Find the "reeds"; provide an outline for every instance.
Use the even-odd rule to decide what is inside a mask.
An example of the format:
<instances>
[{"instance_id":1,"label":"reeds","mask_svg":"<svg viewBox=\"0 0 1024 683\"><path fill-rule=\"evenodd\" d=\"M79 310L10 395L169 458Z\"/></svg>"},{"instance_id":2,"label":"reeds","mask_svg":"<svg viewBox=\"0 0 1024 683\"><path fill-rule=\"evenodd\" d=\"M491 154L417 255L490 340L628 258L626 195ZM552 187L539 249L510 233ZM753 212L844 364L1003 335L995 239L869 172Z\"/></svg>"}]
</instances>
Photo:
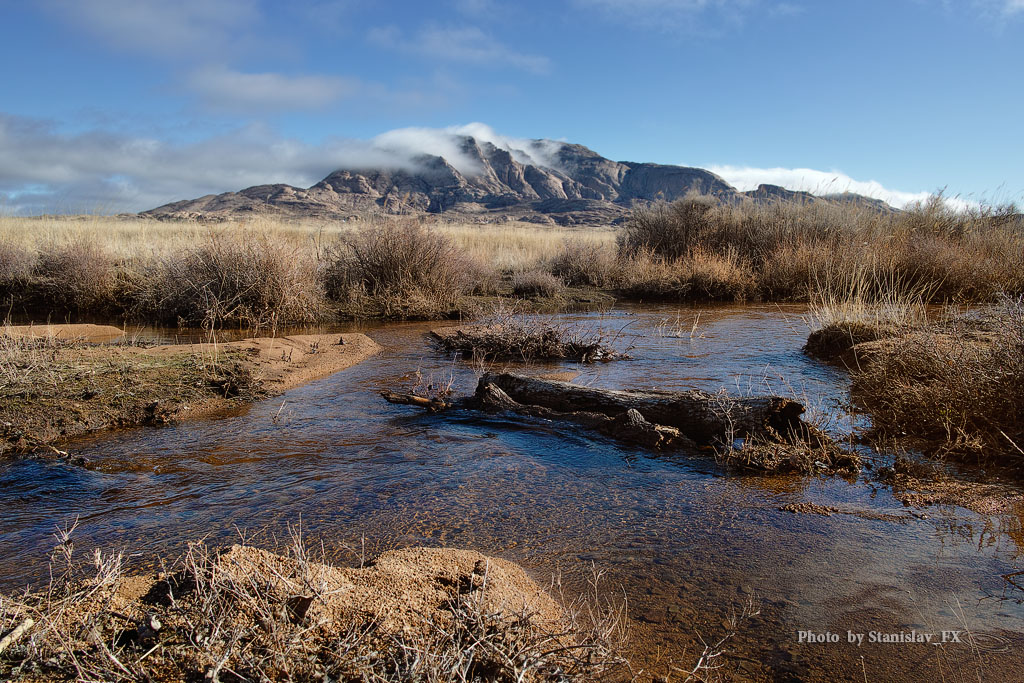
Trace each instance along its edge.
<instances>
[{"instance_id":1,"label":"reeds","mask_svg":"<svg viewBox=\"0 0 1024 683\"><path fill-rule=\"evenodd\" d=\"M849 270L830 275L814 290L806 321L811 332L804 349L807 353L823 360L832 361L840 358L858 344L900 334L924 325L928 318L928 302L931 298L931 291L904 281L893 281L889 272L873 269L870 263Z\"/></svg>"}]
</instances>

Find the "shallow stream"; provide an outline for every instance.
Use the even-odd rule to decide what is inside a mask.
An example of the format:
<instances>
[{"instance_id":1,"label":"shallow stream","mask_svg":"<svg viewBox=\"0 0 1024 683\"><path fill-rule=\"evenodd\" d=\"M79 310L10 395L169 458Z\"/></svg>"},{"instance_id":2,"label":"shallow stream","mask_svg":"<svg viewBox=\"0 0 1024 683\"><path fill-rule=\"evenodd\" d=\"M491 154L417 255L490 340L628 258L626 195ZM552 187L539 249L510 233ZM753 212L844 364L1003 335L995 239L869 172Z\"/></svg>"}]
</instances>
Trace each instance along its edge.
<instances>
[{"instance_id":1,"label":"shallow stream","mask_svg":"<svg viewBox=\"0 0 1024 683\"><path fill-rule=\"evenodd\" d=\"M763 680L1024 680L1024 606L1001 597L1006 573L1020 568L1022 511L988 518L954 506L908 510L867 472L858 478L740 475L724 471L712 458L667 454L626 447L561 426L460 412L432 415L382 402L378 389L410 387L416 374L468 394L476 384L474 368L433 351L424 333L433 325L409 323L359 327L385 347L381 356L228 417L99 435L75 442L70 450L90 460L88 469L42 457L0 463L0 589L6 591L45 579L53 528L79 519L76 547L124 548L141 556L176 555L190 539L229 544L245 533L270 546L296 524L341 562L396 546L435 545L472 548L522 563L542 584L559 570L570 591L582 590L591 564L604 571L604 586L628 599L636 656L646 670L661 673L691 667L704 646L733 629L730 618L750 602L761 612L737 626L723 674ZM604 387L728 390L733 392L794 395L825 417L834 436L849 435L847 376L800 353L808 331L801 308L772 305L698 308L639 306L557 317L603 328L634 360L588 366L544 366L544 371L579 371L576 381ZM850 644L848 633L919 632L970 631L961 644ZM809 515L780 511L781 505L803 502L833 506L859 514ZM839 643L801 644L799 631L838 634Z\"/></svg>"}]
</instances>

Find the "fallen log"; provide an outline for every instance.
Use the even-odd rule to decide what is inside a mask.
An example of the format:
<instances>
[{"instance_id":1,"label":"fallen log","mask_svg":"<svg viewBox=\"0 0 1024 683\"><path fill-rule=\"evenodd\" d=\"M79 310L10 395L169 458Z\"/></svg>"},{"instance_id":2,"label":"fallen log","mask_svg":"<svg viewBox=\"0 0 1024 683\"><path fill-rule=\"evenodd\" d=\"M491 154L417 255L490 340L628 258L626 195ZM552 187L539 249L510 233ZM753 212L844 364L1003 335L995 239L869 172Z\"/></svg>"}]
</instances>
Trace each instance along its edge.
<instances>
[{"instance_id":1,"label":"fallen log","mask_svg":"<svg viewBox=\"0 0 1024 683\"><path fill-rule=\"evenodd\" d=\"M473 396L457 400L452 403L440 402L413 394L403 394L383 390L380 395L389 403L421 407L433 412L453 407L491 412L508 412L533 418L571 422L621 440L653 447L678 446L696 446L677 429L650 423L637 410L630 410L613 417L601 413L585 411L557 411L543 406L524 404L515 401L494 384L481 382Z\"/></svg>"},{"instance_id":2,"label":"fallen log","mask_svg":"<svg viewBox=\"0 0 1024 683\"><path fill-rule=\"evenodd\" d=\"M415 395L383 391L382 396L390 403L418 406L434 412L452 407L494 411L507 411L536 417L570 421L608 433L617 429L630 434L628 439L663 444L730 446L735 439L753 437L788 443L815 441L825 438L799 418L804 411L802 404L782 397L733 397L694 390L680 392L651 390L643 391L601 389L510 373L487 373L480 379L474 396L449 402ZM640 431L649 436L634 439Z\"/></svg>"},{"instance_id":3,"label":"fallen log","mask_svg":"<svg viewBox=\"0 0 1024 683\"><path fill-rule=\"evenodd\" d=\"M674 428L698 445L729 445L736 438L765 437L786 442L805 441L813 434L813 429L799 418L805 410L800 403L781 397L735 397L696 390L678 392L649 390L643 391L602 389L509 373L487 373L480 379L477 391L490 383L519 403L541 406L560 412L588 411L615 417L634 409L652 423Z\"/></svg>"},{"instance_id":4,"label":"fallen log","mask_svg":"<svg viewBox=\"0 0 1024 683\"><path fill-rule=\"evenodd\" d=\"M447 402L418 396L385 391L380 393L388 402L421 407L434 412L448 408L501 412L580 425L621 441L659 448L708 449L740 468L765 471L836 472L856 472L861 468L857 454L842 450L828 437L799 418L805 409L799 403L782 397L734 397L695 390L681 392L606 390L508 373L498 374L488 373L480 379L474 395ZM741 448L734 447L737 438L744 442Z\"/></svg>"}]
</instances>

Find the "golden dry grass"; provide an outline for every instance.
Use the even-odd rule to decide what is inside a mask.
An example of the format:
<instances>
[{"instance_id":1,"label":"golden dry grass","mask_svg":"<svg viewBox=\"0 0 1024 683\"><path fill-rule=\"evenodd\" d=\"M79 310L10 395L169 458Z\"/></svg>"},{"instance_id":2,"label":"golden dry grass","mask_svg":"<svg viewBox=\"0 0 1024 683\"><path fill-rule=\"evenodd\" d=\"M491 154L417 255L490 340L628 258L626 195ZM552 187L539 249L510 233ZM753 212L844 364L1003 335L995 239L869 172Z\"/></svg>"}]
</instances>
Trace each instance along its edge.
<instances>
[{"instance_id":1,"label":"golden dry grass","mask_svg":"<svg viewBox=\"0 0 1024 683\"><path fill-rule=\"evenodd\" d=\"M853 205L814 203L790 203L721 205L707 197L691 196L670 204L660 204L636 209L619 237L619 256L641 263L632 269L629 286L634 291L699 299L716 298L807 301L822 293L854 288L853 294L867 300L882 300L905 288L917 291L933 302L993 302L1003 293L1024 292L1024 218L1014 206L980 207L961 212L953 211L938 197L898 213Z\"/></svg>"},{"instance_id":2,"label":"golden dry grass","mask_svg":"<svg viewBox=\"0 0 1024 683\"><path fill-rule=\"evenodd\" d=\"M1024 323L1024 299L1008 297L983 315L948 312L932 321L907 327L890 327L887 333L876 334L878 341L853 347L858 357L853 369L852 398L871 414L876 434L904 442L930 453L996 461L1017 467L1024 463Z\"/></svg>"},{"instance_id":3,"label":"golden dry grass","mask_svg":"<svg viewBox=\"0 0 1024 683\"><path fill-rule=\"evenodd\" d=\"M475 308L466 295L551 295L569 287L598 287L635 299L834 302L834 314L849 315L838 309L907 299L908 290L924 303L995 302L1001 295L1024 293L1024 219L1012 205L953 212L939 198L900 213L853 205L793 203L721 205L707 197L689 197L676 202L636 208L624 228L547 226L528 223L475 224L446 221L443 216L380 216L346 221L324 220L289 221L264 217L220 223L165 222L137 217L78 217L0 218L0 298L12 315L55 318L118 317L170 323L262 325L315 322L340 315L380 317L443 317ZM359 259L359 249L387 255L402 252L409 258Z\"/></svg>"},{"instance_id":4,"label":"golden dry grass","mask_svg":"<svg viewBox=\"0 0 1024 683\"><path fill-rule=\"evenodd\" d=\"M250 232L308 247L312 250L334 241L342 235L392 222L388 219L345 222L321 220L289 221L262 217L223 223L168 222L144 218L89 216L14 217L0 215L0 244L13 244L37 253L46 244L86 240L101 247L117 257L130 260L172 253L213 233ZM616 232L610 228L573 228L516 222L501 224L478 224L426 221L428 227L450 237L472 257L504 270L525 270L537 267L559 251L567 239L573 239L596 245L615 245Z\"/></svg>"},{"instance_id":5,"label":"golden dry grass","mask_svg":"<svg viewBox=\"0 0 1024 683\"><path fill-rule=\"evenodd\" d=\"M475 225L409 217L380 217L352 221L251 219L216 223L167 222L137 217L58 216L30 218L0 217L0 294L12 316L43 319L122 318L215 328L227 324L256 327L317 322L340 314L375 317L444 317L459 309L458 300L468 294L492 295L502 293L502 275L526 272L547 272L551 258L569 240L613 250L615 235L610 229L573 229L522 223Z\"/></svg>"}]
</instances>

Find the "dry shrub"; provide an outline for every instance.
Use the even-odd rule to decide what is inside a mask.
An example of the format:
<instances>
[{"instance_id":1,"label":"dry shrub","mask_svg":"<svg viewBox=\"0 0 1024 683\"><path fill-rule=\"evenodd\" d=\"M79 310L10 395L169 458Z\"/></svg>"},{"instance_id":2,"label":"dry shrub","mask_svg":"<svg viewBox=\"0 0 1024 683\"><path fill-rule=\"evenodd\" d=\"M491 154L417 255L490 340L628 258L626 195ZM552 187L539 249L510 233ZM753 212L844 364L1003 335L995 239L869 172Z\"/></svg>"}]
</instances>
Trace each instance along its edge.
<instances>
[{"instance_id":1,"label":"dry shrub","mask_svg":"<svg viewBox=\"0 0 1024 683\"><path fill-rule=\"evenodd\" d=\"M414 317L437 317L448 314L455 308L460 297L472 288L472 278L477 266L450 237L431 230L412 220L403 220L366 228L344 236L328 250L324 275L328 297L343 303L361 305L385 317L407 318Z\"/></svg>"},{"instance_id":2,"label":"dry shrub","mask_svg":"<svg viewBox=\"0 0 1024 683\"><path fill-rule=\"evenodd\" d=\"M755 294L756 278L750 267L731 250L720 254L697 247L686 255L674 260L663 259L648 251L640 251L630 256L621 256L616 288L625 295L634 298L680 300L719 300L742 301Z\"/></svg>"},{"instance_id":3,"label":"dry shrub","mask_svg":"<svg viewBox=\"0 0 1024 683\"><path fill-rule=\"evenodd\" d=\"M36 258L35 254L25 247L8 239L0 239L0 282L5 283L27 281L32 273Z\"/></svg>"},{"instance_id":4,"label":"dry shrub","mask_svg":"<svg viewBox=\"0 0 1024 683\"><path fill-rule=\"evenodd\" d=\"M613 284L617 268L615 251L608 245L581 239L565 240L560 252L551 260L549 267L552 273L568 285L575 287L585 286L596 287L605 287Z\"/></svg>"},{"instance_id":5,"label":"dry shrub","mask_svg":"<svg viewBox=\"0 0 1024 683\"><path fill-rule=\"evenodd\" d=\"M465 279L467 283L466 293L475 296L496 296L506 291L503 275L502 271L492 263L487 262L468 254L465 259Z\"/></svg>"},{"instance_id":6,"label":"dry shrub","mask_svg":"<svg viewBox=\"0 0 1024 683\"><path fill-rule=\"evenodd\" d=\"M885 341L853 377L853 398L871 413L875 427L882 432L895 435L905 434L913 439L921 440L929 450L981 456L1024 458L1024 360L1024 299L1007 297L992 316L979 319L955 318Z\"/></svg>"},{"instance_id":7,"label":"dry shrub","mask_svg":"<svg viewBox=\"0 0 1024 683\"><path fill-rule=\"evenodd\" d=\"M549 272L540 269L535 270L515 272L512 276L512 288L514 296L523 297L553 297L558 295L564 290L564 283L557 277Z\"/></svg>"},{"instance_id":8,"label":"dry shrub","mask_svg":"<svg viewBox=\"0 0 1024 683\"><path fill-rule=\"evenodd\" d=\"M1020 292L1020 275L1024 262L1020 259L1021 249L1004 235L972 233L953 239L929 233L922 235L907 235L892 242L891 268L919 286L932 288L932 301L995 301L1003 291Z\"/></svg>"},{"instance_id":9,"label":"dry shrub","mask_svg":"<svg viewBox=\"0 0 1024 683\"><path fill-rule=\"evenodd\" d=\"M80 238L67 242L46 244L40 250L34 265L27 295L33 307L44 308L47 312L68 311L83 314L96 314L108 312L114 305L116 290L115 261L111 255L94 241L84 238Z\"/></svg>"},{"instance_id":10,"label":"dry shrub","mask_svg":"<svg viewBox=\"0 0 1024 683\"><path fill-rule=\"evenodd\" d=\"M816 241L809 242L797 241L793 243L781 245L767 256L757 276L759 293L765 300L808 300L814 292L819 273L827 272L827 265L842 257L825 243Z\"/></svg>"},{"instance_id":11,"label":"dry shrub","mask_svg":"<svg viewBox=\"0 0 1024 683\"><path fill-rule=\"evenodd\" d=\"M670 204L660 202L647 207L639 207L632 212L619 239L620 254L631 256L645 251L670 261L678 259L688 254L693 247L704 246L707 235L712 228L711 216L719 201L709 196L689 195Z\"/></svg>"},{"instance_id":12,"label":"dry shrub","mask_svg":"<svg viewBox=\"0 0 1024 683\"><path fill-rule=\"evenodd\" d=\"M209 232L201 243L180 253L169 254L159 262L157 273L150 281L147 305L154 316L167 322L208 327L236 324L253 328L274 327L280 324L310 323L322 319L324 313L322 288L316 270L313 253L267 234L240 230L227 232Z\"/></svg>"},{"instance_id":13,"label":"dry shrub","mask_svg":"<svg viewBox=\"0 0 1024 683\"><path fill-rule=\"evenodd\" d=\"M23 294L25 288L31 277L36 256L33 252L19 244L8 239L0 239L0 297L11 300Z\"/></svg>"}]
</instances>

